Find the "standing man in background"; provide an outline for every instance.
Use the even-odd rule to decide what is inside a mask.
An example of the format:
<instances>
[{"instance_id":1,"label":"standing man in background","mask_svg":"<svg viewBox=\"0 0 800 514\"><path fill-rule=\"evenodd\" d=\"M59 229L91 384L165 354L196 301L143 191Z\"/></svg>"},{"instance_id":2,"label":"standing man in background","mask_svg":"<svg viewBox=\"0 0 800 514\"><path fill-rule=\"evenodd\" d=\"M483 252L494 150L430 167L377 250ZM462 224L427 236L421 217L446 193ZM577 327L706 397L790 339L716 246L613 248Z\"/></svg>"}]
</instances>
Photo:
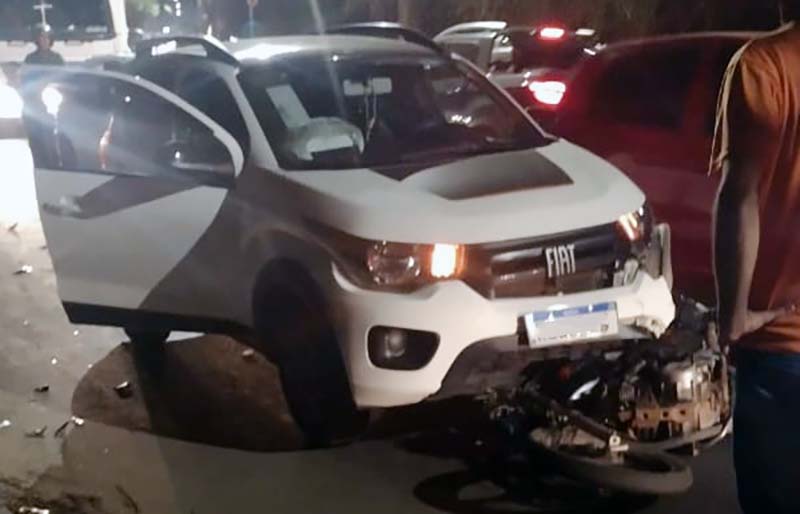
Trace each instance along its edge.
<instances>
[{"instance_id":1,"label":"standing man in background","mask_svg":"<svg viewBox=\"0 0 800 514\"><path fill-rule=\"evenodd\" d=\"M737 365L737 394L735 418L734 454L740 503L745 513L800 514L800 371L800 315L795 304L800 298L800 27L794 24L800 19L800 0L781 0L784 19L793 21L778 32L750 43L733 58L722 89L711 171L724 173L715 211L714 250L721 340L732 345Z\"/></svg>"},{"instance_id":2,"label":"standing man in background","mask_svg":"<svg viewBox=\"0 0 800 514\"><path fill-rule=\"evenodd\" d=\"M36 65L53 65L58 66L66 64L63 58L59 53L52 50L53 42L50 25L39 25L34 31L34 41L36 45L36 50L28 55L25 59L25 64Z\"/></svg>"}]
</instances>

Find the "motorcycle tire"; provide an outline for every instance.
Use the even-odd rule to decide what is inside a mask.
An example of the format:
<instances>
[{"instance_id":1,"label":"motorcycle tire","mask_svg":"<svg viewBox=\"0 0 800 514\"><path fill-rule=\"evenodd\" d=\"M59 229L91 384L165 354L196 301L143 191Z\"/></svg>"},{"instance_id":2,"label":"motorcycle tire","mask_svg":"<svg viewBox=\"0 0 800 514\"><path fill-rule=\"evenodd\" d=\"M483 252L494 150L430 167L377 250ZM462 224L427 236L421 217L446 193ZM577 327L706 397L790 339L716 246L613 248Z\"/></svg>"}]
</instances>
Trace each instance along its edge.
<instances>
[{"instance_id":1,"label":"motorcycle tire","mask_svg":"<svg viewBox=\"0 0 800 514\"><path fill-rule=\"evenodd\" d=\"M689 490L693 483L693 475L690 467L681 458L662 452L627 452L623 454L623 462L618 463L605 459L598 459L581 456L562 450L556 450L534 443L534 450L538 457L546 460L557 471L567 477L593 485L603 489L637 495L665 496L682 494Z\"/></svg>"}]
</instances>

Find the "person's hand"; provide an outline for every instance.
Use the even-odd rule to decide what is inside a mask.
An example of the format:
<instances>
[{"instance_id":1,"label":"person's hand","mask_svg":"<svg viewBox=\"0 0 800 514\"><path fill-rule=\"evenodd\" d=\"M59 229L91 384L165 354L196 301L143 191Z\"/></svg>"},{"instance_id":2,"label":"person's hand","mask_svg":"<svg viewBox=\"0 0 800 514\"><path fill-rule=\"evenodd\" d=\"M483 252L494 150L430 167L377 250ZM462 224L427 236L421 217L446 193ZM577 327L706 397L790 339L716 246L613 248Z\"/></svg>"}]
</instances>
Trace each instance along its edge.
<instances>
[{"instance_id":1,"label":"person's hand","mask_svg":"<svg viewBox=\"0 0 800 514\"><path fill-rule=\"evenodd\" d=\"M724 344L734 343L746 336L760 330L769 324L787 315L797 313L799 308L797 303L793 303L781 308L767 311L747 311L745 318L741 323L735 323L727 330L723 331L720 335Z\"/></svg>"}]
</instances>

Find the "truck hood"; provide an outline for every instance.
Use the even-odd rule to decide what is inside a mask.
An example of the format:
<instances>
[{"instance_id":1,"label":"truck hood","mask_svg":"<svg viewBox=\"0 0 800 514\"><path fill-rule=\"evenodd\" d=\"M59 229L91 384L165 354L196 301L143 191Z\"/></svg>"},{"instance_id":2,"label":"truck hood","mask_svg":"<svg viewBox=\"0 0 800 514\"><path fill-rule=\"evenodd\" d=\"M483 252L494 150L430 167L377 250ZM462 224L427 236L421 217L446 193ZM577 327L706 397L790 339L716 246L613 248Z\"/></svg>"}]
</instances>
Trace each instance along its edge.
<instances>
[{"instance_id":1,"label":"truck hood","mask_svg":"<svg viewBox=\"0 0 800 514\"><path fill-rule=\"evenodd\" d=\"M302 215L312 220L366 239L413 243L455 243L472 244L548 235L614 222L621 216L641 207L645 199L643 193L624 175L610 164L587 151L561 139L542 148L464 158L442 164L414 165L399 169L371 169L328 171L287 171L284 176L302 187Z\"/></svg>"}]
</instances>

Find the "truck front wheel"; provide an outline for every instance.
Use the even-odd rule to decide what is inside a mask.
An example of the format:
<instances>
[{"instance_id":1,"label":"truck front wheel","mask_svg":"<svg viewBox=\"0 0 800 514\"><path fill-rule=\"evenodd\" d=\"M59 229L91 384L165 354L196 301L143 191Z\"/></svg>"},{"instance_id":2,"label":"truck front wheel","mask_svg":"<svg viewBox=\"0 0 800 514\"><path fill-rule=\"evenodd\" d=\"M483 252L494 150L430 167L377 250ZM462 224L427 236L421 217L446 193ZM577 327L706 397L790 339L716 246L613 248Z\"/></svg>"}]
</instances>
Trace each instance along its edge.
<instances>
[{"instance_id":1,"label":"truck front wheel","mask_svg":"<svg viewBox=\"0 0 800 514\"><path fill-rule=\"evenodd\" d=\"M369 415L358 410L353 400L346 370L333 328L319 302L282 288L265 291L258 302L257 330L261 343L270 349L264 353L273 355L280 370L280 375L285 397L290 411L296 423L303 433L309 447L324 447L348 440L365 429Z\"/></svg>"}]
</instances>

